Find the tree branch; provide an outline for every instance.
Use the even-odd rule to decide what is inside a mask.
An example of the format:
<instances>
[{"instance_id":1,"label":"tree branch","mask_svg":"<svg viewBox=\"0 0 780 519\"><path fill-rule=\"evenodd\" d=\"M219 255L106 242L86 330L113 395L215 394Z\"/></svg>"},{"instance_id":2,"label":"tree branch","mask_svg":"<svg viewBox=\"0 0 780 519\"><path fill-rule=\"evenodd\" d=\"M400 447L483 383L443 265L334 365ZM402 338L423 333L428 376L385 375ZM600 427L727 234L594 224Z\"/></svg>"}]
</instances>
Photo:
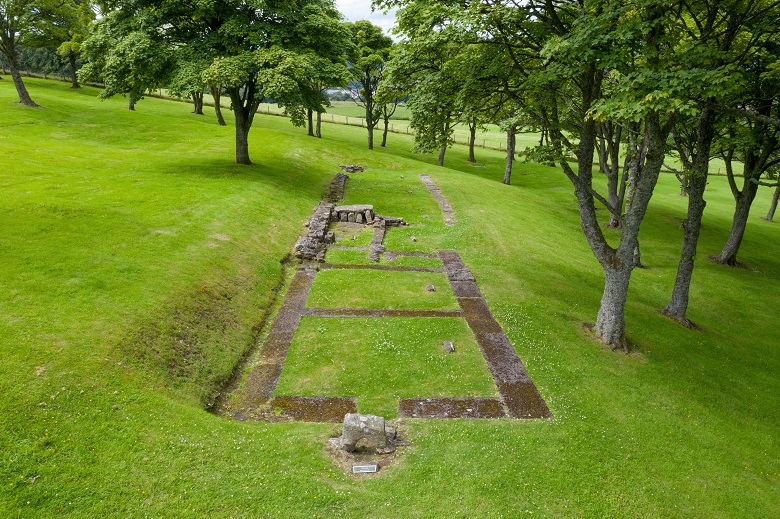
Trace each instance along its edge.
<instances>
[{"instance_id":1,"label":"tree branch","mask_svg":"<svg viewBox=\"0 0 780 519\"><path fill-rule=\"evenodd\" d=\"M756 113L748 109L743 108L725 107L723 110L733 115L742 116L776 127L780 127L780 119L774 118Z\"/></svg>"}]
</instances>

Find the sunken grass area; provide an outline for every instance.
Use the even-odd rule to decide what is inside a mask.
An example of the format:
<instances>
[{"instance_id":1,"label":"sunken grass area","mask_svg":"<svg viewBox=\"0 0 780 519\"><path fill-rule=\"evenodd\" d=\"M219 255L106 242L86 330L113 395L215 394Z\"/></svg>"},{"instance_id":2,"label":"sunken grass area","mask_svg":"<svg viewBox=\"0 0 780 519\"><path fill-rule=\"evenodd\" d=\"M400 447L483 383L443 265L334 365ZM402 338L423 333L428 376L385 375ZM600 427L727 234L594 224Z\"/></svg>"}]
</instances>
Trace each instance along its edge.
<instances>
[{"instance_id":1,"label":"sunken grass area","mask_svg":"<svg viewBox=\"0 0 780 519\"><path fill-rule=\"evenodd\" d=\"M370 308L412 310L458 310L459 306L445 274L428 272L406 272L354 269L329 269L318 272L307 301L307 306L313 308ZM433 285L436 291L427 291L427 285Z\"/></svg>"},{"instance_id":2,"label":"sunken grass area","mask_svg":"<svg viewBox=\"0 0 780 519\"><path fill-rule=\"evenodd\" d=\"M211 116L194 116L185 104L146 98L130 113L123 98L100 103L93 88L72 92L67 83L27 80L32 97L45 108L32 110L19 106L9 77L0 80L0 222L0 517L525 517L775 517L780 507L777 308L771 302L780 290L780 226L762 221L772 193L760 189L739 258L747 267L733 270L705 259L720 250L729 230L733 203L725 178L711 178L689 314L701 329L687 330L657 313L667 302L675 274L686 202L671 174L661 178L641 233L643 262L650 268L634 272L627 310L631 355L607 352L582 332L582 323L595 320L603 279L581 233L571 185L556 169L517 162L511 186L502 185L503 155L478 149L476 166L468 163L463 148L448 151L444 168L436 168L434 156L411 154L411 138L392 133L386 149L366 150L364 129L324 124L322 140L310 138L283 118L258 116L249 138L253 167L233 165L233 127L219 128ZM361 164L368 171L350 176L345 203L373 203L378 213L404 217L412 226L387 233L387 250L456 249L476 277L481 290L549 406L554 420L404 420L410 446L377 479L357 480L344 475L325 455L323 445L335 427L327 424L234 422L203 410L254 339L282 275L280 260L288 253L338 164ZM430 173L455 210L457 226L445 228L436 205L419 180L418 173Z\"/></svg>"},{"instance_id":3,"label":"sunken grass area","mask_svg":"<svg viewBox=\"0 0 780 519\"><path fill-rule=\"evenodd\" d=\"M497 397L498 393L491 375L465 320L458 318L325 318L303 317L296 333L275 395L314 396L343 396L358 397L358 412L393 418L398 417L398 399L420 397ZM456 351L448 355L442 347L443 340L451 340L456 346Z\"/></svg>"},{"instance_id":4,"label":"sunken grass area","mask_svg":"<svg viewBox=\"0 0 780 519\"><path fill-rule=\"evenodd\" d=\"M437 258L403 255L395 255L383 254L380 258L379 265L435 269L439 269L443 268L441 260ZM342 265L364 265L372 263L368 258L369 252L364 250L349 250L335 249L331 247L328 250L325 259L326 263ZM390 230L386 235L386 239L395 230Z\"/></svg>"}]
</instances>

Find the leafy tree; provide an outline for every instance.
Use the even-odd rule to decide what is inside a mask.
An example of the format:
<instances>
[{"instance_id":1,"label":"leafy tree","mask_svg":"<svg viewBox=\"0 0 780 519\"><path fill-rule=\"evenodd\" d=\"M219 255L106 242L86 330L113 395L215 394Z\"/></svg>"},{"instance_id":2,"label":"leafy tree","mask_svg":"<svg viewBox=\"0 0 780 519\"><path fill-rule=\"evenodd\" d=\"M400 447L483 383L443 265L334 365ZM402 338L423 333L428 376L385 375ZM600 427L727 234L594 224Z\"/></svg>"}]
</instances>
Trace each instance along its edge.
<instances>
[{"instance_id":1,"label":"leafy tree","mask_svg":"<svg viewBox=\"0 0 780 519\"><path fill-rule=\"evenodd\" d=\"M780 164L780 128L772 126L764 121L741 117L728 112L723 116L729 120L726 124L727 129L718 141L722 150L721 155L725 162L730 188L735 200L735 211L729 236L716 261L732 266L737 266L737 256L743 239L750 210L760 184L773 185L762 180L762 177L774 176ZM780 117L780 86L773 66L778 63L777 46L780 42L768 41L742 72L743 82L741 105L750 107L751 112L767 117ZM743 164L743 180L741 190L737 185L732 165L736 160Z\"/></svg>"},{"instance_id":2,"label":"leafy tree","mask_svg":"<svg viewBox=\"0 0 780 519\"><path fill-rule=\"evenodd\" d=\"M321 115L331 103L324 93L329 87L341 87L347 85L351 77L347 65L347 57L352 49L352 34L349 26L341 21L341 17L332 4L318 9L311 9L308 15L301 21L304 26L302 31L307 37L304 47L313 51L314 55L309 55L307 59L311 61L310 68L313 72L309 79L309 87L312 91L308 96L310 100L306 107L308 128L308 135L321 138ZM313 119L313 113L316 113L316 128Z\"/></svg>"},{"instance_id":3,"label":"leafy tree","mask_svg":"<svg viewBox=\"0 0 780 519\"><path fill-rule=\"evenodd\" d=\"M321 115L330 104L329 100L323 92L330 87L346 85L349 81L349 72L343 54L329 57L315 56L310 68L315 72L309 79L312 92L312 99L310 104L307 108L307 115L308 135L321 138ZM313 115L316 111L316 127L313 120Z\"/></svg>"},{"instance_id":4,"label":"leafy tree","mask_svg":"<svg viewBox=\"0 0 780 519\"><path fill-rule=\"evenodd\" d=\"M10 71L21 104L32 107L38 106L31 98L21 77L18 59L19 49L30 46L46 46L51 40L53 34L62 32L62 28L68 25L79 4L69 0L0 0L0 52L4 57Z\"/></svg>"},{"instance_id":5,"label":"leafy tree","mask_svg":"<svg viewBox=\"0 0 780 519\"><path fill-rule=\"evenodd\" d=\"M203 75L204 71L208 65L206 61L200 60L190 55L189 49L182 49L176 63L171 79L168 84L168 91L173 95L179 97L190 97L193 102L193 113L199 115L203 115L203 101L204 91L207 85Z\"/></svg>"},{"instance_id":6,"label":"leafy tree","mask_svg":"<svg viewBox=\"0 0 780 519\"><path fill-rule=\"evenodd\" d=\"M213 98L216 118L219 126L227 126L221 111L221 103L222 85L207 84L204 73L209 64L208 58L201 52L195 52L190 48L185 46L176 50L175 66L167 87L170 93L179 97L190 97L193 102L193 114L203 115L204 90L208 88Z\"/></svg>"},{"instance_id":7,"label":"leafy tree","mask_svg":"<svg viewBox=\"0 0 780 519\"><path fill-rule=\"evenodd\" d=\"M408 97L405 92L398 87L390 84L386 79L379 88L376 96L377 100L377 104L380 108L380 116L383 123L383 129L380 147L386 147L390 123L390 120L396 112L398 107L402 100Z\"/></svg>"},{"instance_id":8,"label":"leafy tree","mask_svg":"<svg viewBox=\"0 0 780 519\"><path fill-rule=\"evenodd\" d=\"M353 100L365 109L365 116L368 133L368 149L373 149L373 133L376 125L381 116L381 104L377 103L376 96L377 90L384 76L386 66L393 43L391 39L383 34L381 28L365 20L347 24L352 34L352 41L353 45L348 54L348 60L353 79L360 85L358 90L353 91Z\"/></svg>"},{"instance_id":9,"label":"leafy tree","mask_svg":"<svg viewBox=\"0 0 780 519\"><path fill-rule=\"evenodd\" d=\"M408 94L407 105L411 114L410 125L415 135L415 150L422 152L439 152L437 164L442 167L446 151L454 141L454 128L459 122L462 113L459 94L464 83L461 76L460 45L456 40L457 36L444 31L432 32L425 34L416 33L416 38L410 38L399 44L388 71L391 85L403 85Z\"/></svg>"},{"instance_id":10,"label":"leafy tree","mask_svg":"<svg viewBox=\"0 0 780 519\"><path fill-rule=\"evenodd\" d=\"M334 27L338 28L340 20L332 0L260 0L249 2L234 0L217 0L191 3L181 0L117 0L111 5L123 20L135 20L146 39L164 49L191 48L199 51L208 64L202 75L207 84L222 87L231 100L236 126L236 163L250 164L248 137L258 105L265 98L275 99L291 115L294 124L303 124L303 110L313 102L309 79L316 71L312 66L315 49L327 45L340 45L337 41L331 42ZM160 81L161 71L154 66L142 74ZM124 66L116 62L105 62L111 68L118 72Z\"/></svg>"},{"instance_id":11,"label":"leafy tree","mask_svg":"<svg viewBox=\"0 0 780 519\"><path fill-rule=\"evenodd\" d=\"M83 41L87 38L91 26L95 19L95 13L88 1L78 0L74 2L73 9L66 26L61 29L56 37L56 41L60 42L56 50L58 55L68 60L70 66L71 88L75 89L80 88L77 76L77 61L82 50Z\"/></svg>"},{"instance_id":12,"label":"leafy tree","mask_svg":"<svg viewBox=\"0 0 780 519\"><path fill-rule=\"evenodd\" d=\"M137 13L137 16L127 16L120 12L111 12L98 21L92 34L83 44L82 53L86 60L78 75L82 81L100 81L106 86L100 95L103 100L118 94L125 94L128 98L128 110L134 110L136 102L143 98L143 94L166 83L166 74L170 71L173 61L173 52L170 45L153 37L147 29L154 20L153 16L147 13Z\"/></svg>"},{"instance_id":13,"label":"leafy tree","mask_svg":"<svg viewBox=\"0 0 780 519\"><path fill-rule=\"evenodd\" d=\"M680 23L686 38L680 45L685 48L683 65L689 70L707 71L699 76L705 81L687 82L687 97L695 108L691 113L696 121L695 139L689 140L690 146L686 151L690 161L687 181L688 205L687 217L683 224L683 243L672 295L663 313L689 327L694 325L687 317L689 293L695 262L702 218L706 204L704 197L713 142L717 133L718 115L734 96L743 97L745 92L739 71L757 58L766 40L775 38L780 20L780 5L772 1L720 0L722 1L681 2L680 7ZM666 88L686 88L686 82L672 83Z\"/></svg>"}]
</instances>

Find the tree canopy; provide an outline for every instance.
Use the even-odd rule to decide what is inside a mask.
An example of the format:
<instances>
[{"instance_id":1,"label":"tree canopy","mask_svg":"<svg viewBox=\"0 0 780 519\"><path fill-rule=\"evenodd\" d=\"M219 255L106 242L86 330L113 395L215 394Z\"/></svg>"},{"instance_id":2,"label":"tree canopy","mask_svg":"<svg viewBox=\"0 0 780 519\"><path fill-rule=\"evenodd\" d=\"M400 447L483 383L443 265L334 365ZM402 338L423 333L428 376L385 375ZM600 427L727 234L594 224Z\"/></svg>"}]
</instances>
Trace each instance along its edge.
<instances>
[{"instance_id":1,"label":"tree canopy","mask_svg":"<svg viewBox=\"0 0 780 519\"><path fill-rule=\"evenodd\" d=\"M228 0L195 3L172 0L153 2L146 0L118 0L110 5L116 22L129 28L124 37L131 35L142 49L158 48L160 57L165 59L173 51L178 59L173 65L192 67L194 60L202 66L202 77L205 84L224 87L231 100L236 122L236 163L250 164L248 136L257 108L263 99L274 99L292 116L295 123L302 124L304 108L322 105L322 95L314 95L310 80L321 69L318 57L330 55L343 44L346 34L332 0L257 1L251 2ZM162 59L146 61L147 68L131 69L107 56L122 50L122 38L113 38L114 43L91 55L99 74L110 77L127 92L152 87L152 79L160 81ZM106 81L108 96L120 92ZM100 42L87 42L92 48ZM92 39L101 37L98 32Z\"/></svg>"}]
</instances>

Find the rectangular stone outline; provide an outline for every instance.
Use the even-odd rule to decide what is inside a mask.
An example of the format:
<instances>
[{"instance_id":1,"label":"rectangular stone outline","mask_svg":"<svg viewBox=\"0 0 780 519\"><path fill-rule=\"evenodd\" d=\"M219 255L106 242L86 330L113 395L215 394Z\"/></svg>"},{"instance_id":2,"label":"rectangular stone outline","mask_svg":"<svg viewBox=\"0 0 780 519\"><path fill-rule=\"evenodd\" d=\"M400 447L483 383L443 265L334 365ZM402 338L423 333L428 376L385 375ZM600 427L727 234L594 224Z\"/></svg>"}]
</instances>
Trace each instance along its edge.
<instances>
[{"instance_id":1,"label":"rectangular stone outline","mask_svg":"<svg viewBox=\"0 0 780 519\"><path fill-rule=\"evenodd\" d=\"M311 269L299 269L293 277L282 305L273 323L262 349L258 364L249 375L243 394L242 407L255 407L268 403L275 407L281 407L284 415L300 421L332 421L343 409L356 410L356 397L330 397L274 396L293 337L302 316L335 317L464 317L475 336L502 398L431 398L399 399L399 414L403 417L419 417L442 418L441 414L464 418L551 418L552 415L500 325L494 318L475 281L466 268L457 252L453 250L437 251L444 269L419 269L412 267L388 268L376 265L357 266L366 269L446 272L461 310L396 310L374 309L310 309L305 306L317 272ZM316 407L319 411L312 414L300 411L301 407ZM322 268L356 268L351 265L323 265ZM234 417L245 416L245 408L235 412Z\"/></svg>"}]
</instances>

